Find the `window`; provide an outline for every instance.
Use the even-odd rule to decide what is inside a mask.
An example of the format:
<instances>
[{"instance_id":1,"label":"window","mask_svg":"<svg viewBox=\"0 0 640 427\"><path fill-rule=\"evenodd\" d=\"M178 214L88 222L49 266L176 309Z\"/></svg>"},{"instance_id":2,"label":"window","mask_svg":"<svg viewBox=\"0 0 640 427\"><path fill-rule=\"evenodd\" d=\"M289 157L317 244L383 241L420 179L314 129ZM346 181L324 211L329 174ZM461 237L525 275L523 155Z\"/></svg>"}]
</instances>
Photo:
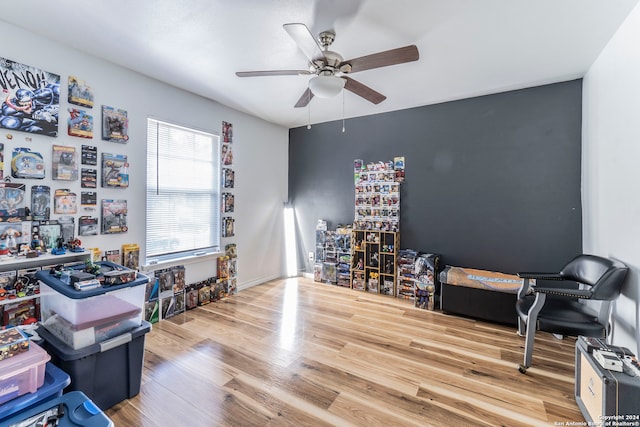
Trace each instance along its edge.
<instances>
[{"instance_id":1,"label":"window","mask_svg":"<svg viewBox=\"0 0 640 427\"><path fill-rule=\"evenodd\" d=\"M220 159L219 136L148 118L147 141L146 230L146 258L147 264L152 260L162 261L220 251Z\"/></svg>"}]
</instances>

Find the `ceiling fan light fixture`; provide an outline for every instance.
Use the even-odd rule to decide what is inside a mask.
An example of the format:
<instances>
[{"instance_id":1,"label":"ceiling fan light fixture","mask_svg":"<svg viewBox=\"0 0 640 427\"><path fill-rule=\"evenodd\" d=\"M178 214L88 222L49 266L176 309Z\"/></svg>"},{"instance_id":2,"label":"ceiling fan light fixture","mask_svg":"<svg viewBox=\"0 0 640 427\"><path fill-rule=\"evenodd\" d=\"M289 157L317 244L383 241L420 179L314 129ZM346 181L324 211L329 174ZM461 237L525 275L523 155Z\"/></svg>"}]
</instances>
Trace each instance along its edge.
<instances>
[{"instance_id":1,"label":"ceiling fan light fixture","mask_svg":"<svg viewBox=\"0 0 640 427\"><path fill-rule=\"evenodd\" d=\"M345 85L346 81L340 77L323 75L319 75L310 79L308 86L315 96L322 98L331 98L337 96L341 92Z\"/></svg>"}]
</instances>

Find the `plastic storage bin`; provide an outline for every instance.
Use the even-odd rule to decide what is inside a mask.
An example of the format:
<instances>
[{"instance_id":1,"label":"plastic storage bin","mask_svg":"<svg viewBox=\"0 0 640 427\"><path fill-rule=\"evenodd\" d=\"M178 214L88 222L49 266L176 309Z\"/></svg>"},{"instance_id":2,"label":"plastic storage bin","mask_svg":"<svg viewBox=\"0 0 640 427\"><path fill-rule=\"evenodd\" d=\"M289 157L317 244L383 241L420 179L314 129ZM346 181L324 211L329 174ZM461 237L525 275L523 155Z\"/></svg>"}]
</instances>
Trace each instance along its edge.
<instances>
[{"instance_id":1,"label":"plastic storage bin","mask_svg":"<svg viewBox=\"0 0 640 427\"><path fill-rule=\"evenodd\" d=\"M141 384L144 350L144 344L145 334L151 330L151 324L143 320L141 326L117 337L77 350L71 348L52 334L42 326L38 328L38 333L43 340L43 347L50 353L52 362L69 374L72 381L65 391L79 390L83 392L104 411L125 399L133 397L139 393Z\"/></svg>"},{"instance_id":2,"label":"plastic storage bin","mask_svg":"<svg viewBox=\"0 0 640 427\"><path fill-rule=\"evenodd\" d=\"M41 282L41 311L42 323L47 330L75 350L110 339L141 325L143 312L146 285L149 280L147 276L139 274L134 281L120 285L102 286L95 289L79 291L72 286L67 284L47 271L40 271L35 275Z\"/></svg>"},{"instance_id":3,"label":"plastic storage bin","mask_svg":"<svg viewBox=\"0 0 640 427\"><path fill-rule=\"evenodd\" d=\"M0 405L0 421L5 419L15 414L26 410L32 407L62 395L62 390L70 384L70 376L50 362L46 364L43 385L37 389L35 393L28 393L14 399L4 404Z\"/></svg>"},{"instance_id":4,"label":"plastic storage bin","mask_svg":"<svg viewBox=\"0 0 640 427\"><path fill-rule=\"evenodd\" d=\"M64 413L58 420L57 427L73 427L77 426L90 427L112 427L115 425L83 392L75 391L60 396L19 413L8 419L0 422L0 427L5 427L15 425L21 423L28 423L23 425L49 425L45 422L50 415Z\"/></svg>"},{"instance_id":5,"label":"plastic storage bin","mask_svg":"<svg viewBox=\"0 0 640 427\"><path fill-rule=\"evenodd\" d=\"M49 354L35 343L31 343L28 351L19 354L4 360L0 361L0 405L4 403L27 393L33 393L44 384L45 366L50 359Z\"/></svg>"}]
</instances>

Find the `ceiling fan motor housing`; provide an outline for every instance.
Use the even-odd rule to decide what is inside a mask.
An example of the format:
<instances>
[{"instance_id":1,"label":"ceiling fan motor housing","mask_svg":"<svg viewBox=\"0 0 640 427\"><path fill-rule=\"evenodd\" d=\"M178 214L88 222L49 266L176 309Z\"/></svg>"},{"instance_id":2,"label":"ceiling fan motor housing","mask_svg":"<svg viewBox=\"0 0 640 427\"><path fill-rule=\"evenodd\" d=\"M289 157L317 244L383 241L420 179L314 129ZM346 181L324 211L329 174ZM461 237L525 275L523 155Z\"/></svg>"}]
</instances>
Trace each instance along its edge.
<instances>
[{"instance_id":1,"label":"ceiling fan motor housing","mask_svg":"<svg viewBox=\"0 0 640 427\"><path fill-rule=\"evenodd\" d=\"M340 71L340 65L343 61L343 57L339 54L337 52L326 50L323 57L314 60L314 65L316 66L317 74L332 75L339 71Z\"/></svg>"}]
</instances>

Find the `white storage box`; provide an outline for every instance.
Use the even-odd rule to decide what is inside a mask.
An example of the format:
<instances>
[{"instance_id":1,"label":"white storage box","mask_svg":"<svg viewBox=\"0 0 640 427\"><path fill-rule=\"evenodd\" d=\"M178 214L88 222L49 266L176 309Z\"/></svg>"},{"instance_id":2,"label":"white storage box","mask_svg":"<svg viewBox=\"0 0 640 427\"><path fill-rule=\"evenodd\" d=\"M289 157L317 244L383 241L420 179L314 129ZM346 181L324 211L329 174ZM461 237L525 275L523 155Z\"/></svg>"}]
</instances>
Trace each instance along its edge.
<instances>
[{"instance_id":1,"label":"white storage box","mask_svg":"<svg viewBox=\"0 0 640 427\"><path fill-rule=\"evenodd\" d=\"M46 364L50 359L50 355L36 344L32 342L29 347L29 350L0 362L0 405L8 401L28 393L34 393L44 382Z\"/></svg>"}]
</instances>

